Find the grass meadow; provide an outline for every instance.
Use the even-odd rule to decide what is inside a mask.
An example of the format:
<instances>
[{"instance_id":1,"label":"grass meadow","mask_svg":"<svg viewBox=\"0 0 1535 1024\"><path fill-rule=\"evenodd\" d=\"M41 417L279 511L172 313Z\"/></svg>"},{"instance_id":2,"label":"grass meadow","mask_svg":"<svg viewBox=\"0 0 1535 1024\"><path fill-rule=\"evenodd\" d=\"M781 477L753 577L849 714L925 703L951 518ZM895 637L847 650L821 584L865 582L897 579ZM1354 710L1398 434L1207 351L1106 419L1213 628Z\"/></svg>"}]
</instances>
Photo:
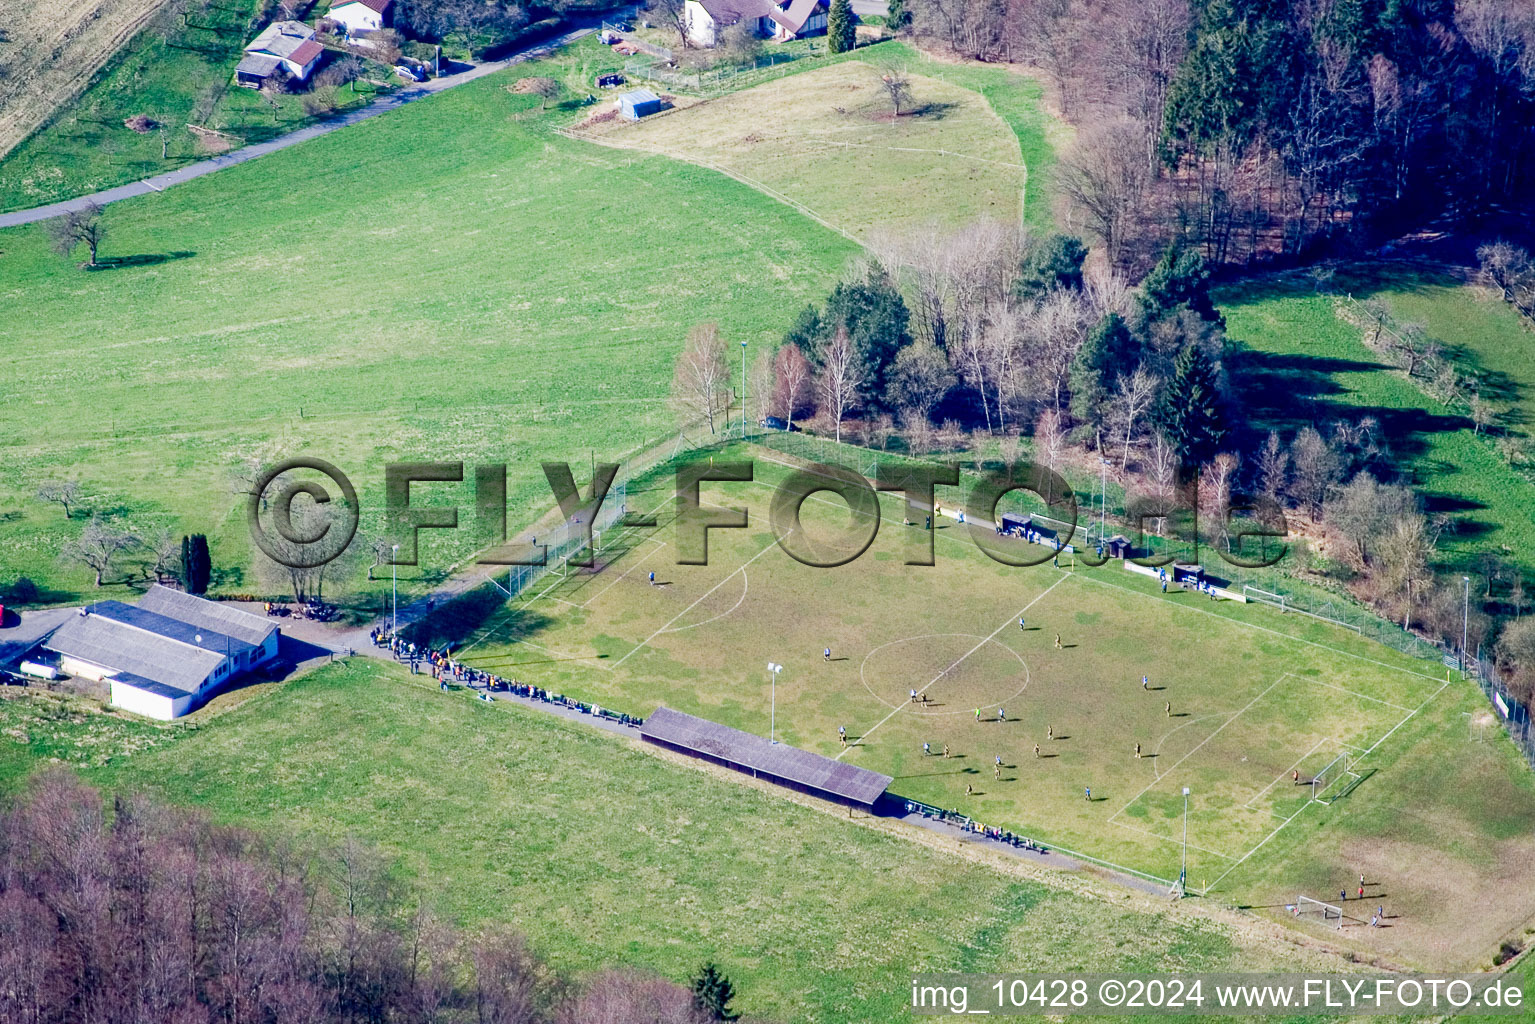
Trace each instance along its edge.
<instances>
[{"instance_id":1,"label":"grass meadow","mask_svg":"<svg viewBox=\"0 0 1535 1024\"><path fill-rule=\"evenodd\" d=\"M140 32L99 71L85 92L5 156L0 166L0 211L27 208L105 189L168 171L239 145L259 142L301 127L316 120L304 111L302 94L283 95L275 105L255 91L232 84L233 69L249 39L247 25L260 4L252 0L223 0L194 9L167 32L152 26ZM336 92L337 109L342 111L369 103L382 89L366 81ZM161 132L137 133L123 125L125 119L142 113L165 126L163 152ZM388 81L384 67L370 63L368 78ZM223 137L192 132L188 124L224 133Z\"/></svg>"},{"instance_id":2,"label":"grass meadow","mask_svg":"<svg viewBox=\"0 0 1535 1024\"><path fill-rule=\"evenodd\" d=\"M1486 712L1479 692L1431 667L1315 620L1173 592L1117 566L1007 568L981 555L957 523L935 532L936 567L907 566L908 546L930 535L904 525L893 499L870 551L845 567L813 570L793 560L776 545L767 522L771 487L786 469L759 458L755 483L709 485L710 502L750 510L750 528L713 532L709 566L678 566L675 528L605 538L604 568L548 579L486 619L460 628L459 656L471 665L641 716L664 704L765 736L775 721L777 739L892 775L892 791L1158 878L1175 879L1180 869L1183 785L1192 788L1188 818L1190 883L1222 901L1275 910L1299 894L1320 896L1369 876L1368 892L1392 907L1392 928L1360 931L1362 947L1421 965L1478 964L1507 932L1535 915L1527 822L1535 812L1535 781L1509 745L1472 731L1469 716ZM1312 803L1306 781L1344 751L1357 758L1358 787L1333 804ZM808 543L831 544L845 525L845 506L823 494L808 503L797 534ZM771 661L787 666L773 686L763 666ZM913 688L931 698L924 706L908 702ZM846 726L850 749L839 746L838 726ZM629 507L648 507L631 488Z\"/></svg>"},{"instance_id":3,"label":"grass meadow","mask_svg":"<svg viewBox=\"0 0 1535 1024\"><path fill-rule=\"evenodd\" d=\"M1325 430L1337 419L1377 418L1393 462L1407 470L1430 512L1447 512L1454 525L1439 542L1445 563L1470 568L1480 551L1500 550L1529 569L1535 567L1535 486L1513 470L1486 439L1476 437L1469 418L1436 402L1365 346L1359 329L1336 316L1333 295L1317 293L1310 282L1282 276L1219 290L1215 297L1227 319L1229 336L1246 346L1233 365L1234 377L1248 404L1251 430L1288 429L1311 423ZM1435 336L1467 353L1490 372L1518 413L1531 400L1530 338L1501 304L1477 298L1472 289L1409 273L1387 270L1339 280L1357 299L1379 294L1401 318L1422 320Z\"/></svg>"},{"instance_id":4,"label":"grass meadow","mask_svg":"<svg viewBox=\"0 0 1535 1024\"><path fill-rule=\"evenodd\" d=\"M484 704L462 692L442 694L426 675L411 677L395 665L360 658L321 670L188 729L140 725L110 714L98 722L44 724L21 716L35 698L0 699L0 753L19 731L48 736L71 728L117 734L120 746L80 769L87 780L102 787L147 789L176 802L205 808L219 820L330 842L351 834L383 849L443 912L468 925L511 921L557 962L579 968L619 960L685 980L707 957L719 960L739 987L738 1008L797 1021L884 1023L903 1018L911 970L1078 970L1090 965L1128 971L1338 968L1338 962L1197 906L1170 915L1162 902L1076 878L984 863L929 838L895 835L876 821L796 800L763 785L648 750L630 741L506 703ZM161 737L151 749L136 734L147 729ZM0 777L0 792L19 783Z\"/></svg>"},{"instance_id":5,"label":"grass meadow","mask_svg":"<svg viewBox=\"0 0 1535 1024\"><path fill-rule=\"evenodd\" d=\"M376 119L159 194L115 204L105 213L111 236L102 253L136 263L88 273L52 254L40 224L0 233L0 292L9 314L0 330L0 553L0 585L27 574L62 597L89 589L89 578L60 569L54 555L82 523L31 499L41 480L76 477L94 497L90 508L127 513L147 533L154 526L209 533L225 592L257 590L230 476L242 458L316 454L352 474L362 495L365 527L378 521L384 463L397 458L507 462L512 522L536 519L549 501L539 461L617 456L675 428L665 399L674 358L690 324L717 321L731 342L772 343L804 303L822 297L856 253L854 245L771 199L722 175L663 157L620 153L553 135L532 109L538 101L506 93L507 76L491 76ZM442 568L464 552L465 538L437 533L422 560ZM548 68L561 76L579 65L573 56Z\"/></svg>"},{"instance_id":6,"label":"grass meadow","mask_svg":"<svg viewBox=\"0 0 1535 1024\"><path fill-rule=\"evenodd\" d=\"M593 127L593 134L609 145L652 150L725 169L763 183L801 203L833 226L864 239L873 231L908 231L934 221L951 228L984 216L1007 223L1019 223L1026 177L1016 136L979 93L923 75L913 75L911 109L893 123L875 66L855 60L791 76L635 123L611 120Z\"/></svg>"}]
</instances>

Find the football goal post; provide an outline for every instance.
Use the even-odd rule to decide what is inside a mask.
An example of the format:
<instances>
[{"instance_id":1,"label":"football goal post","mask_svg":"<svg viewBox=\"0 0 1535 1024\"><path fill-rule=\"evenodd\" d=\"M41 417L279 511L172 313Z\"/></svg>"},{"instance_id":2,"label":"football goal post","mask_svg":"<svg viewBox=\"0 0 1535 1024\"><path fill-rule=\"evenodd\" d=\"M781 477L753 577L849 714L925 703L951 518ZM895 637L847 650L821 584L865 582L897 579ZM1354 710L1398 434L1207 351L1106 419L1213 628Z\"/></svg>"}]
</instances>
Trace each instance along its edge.
<instances>
[{"instance_id":1,"label":"football goal post","mask_svg":"<svg viewBox=\"0 0 1535 1024\"><path fill-rule=\"evenodd\" d=\"M1242 589L1243 595L1250 602L1254 601L1268 604L1278 607L1282 612L1287 611L1287 603L1284 595L1266 591L1249 585L1244 585Z\"/></svg>"},{"instance_id":2,"label":"football goal post","mask_svg":"<svg viewBox=\"0 0 1535 1024\"><path fill-rule=\"evenodd\" d=\"M1312 800L1330 804L1347 790L1347 781L1360 778L1353 768L1353 757L1348 751L1340 754L1312 777Z\"/></svg>"},{"instance_id":3,"label":"football goal post","mask_svg":"<svg viewBox=\"0 0 1535 1024\"><path fill-rule=\"evenodd\" d=\"M1297 897L1291 908L1292 912L1297 918L1317 920L1341 929L1344 923L1344 916L1341 906L1313 899L1302 895Z\"/></svg>"}]
</instances>

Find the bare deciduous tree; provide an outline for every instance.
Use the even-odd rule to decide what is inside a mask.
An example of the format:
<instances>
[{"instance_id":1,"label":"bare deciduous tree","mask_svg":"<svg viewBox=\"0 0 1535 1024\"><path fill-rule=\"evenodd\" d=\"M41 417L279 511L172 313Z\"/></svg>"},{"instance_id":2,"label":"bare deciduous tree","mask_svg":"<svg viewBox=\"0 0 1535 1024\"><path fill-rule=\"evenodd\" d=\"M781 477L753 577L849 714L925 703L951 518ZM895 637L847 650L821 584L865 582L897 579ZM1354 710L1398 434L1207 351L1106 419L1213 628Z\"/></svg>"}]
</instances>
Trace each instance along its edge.
<instances>
[{"instance_id":1,"label":"bare deciduous tree","mask_svg":"<svg viewBox=\"0 0 1535 1024\"><path fill-rule=\"evenodd\" d=\"M827 346L819 380L819 387L823 410L834 418L836 439L840 444L842 423L847 413L856 406L858 391L862 383L861 370L857 354L845 329L839 328Z\"/></svg>"},{"instance_id":2,"label":"bare deciduous tree","mask_svg":"<svg viewBox=\"0 0 1535 1024\"><path fill-rule=\"evenodd\" d=\"M723 414L729 403L729 372L725 342L716 324L709 323L694 327L689 333L688 340L676 363L672 387L673 403L687 420L704 420L712 434L716 433L716 418Z\"/></svg>"},{"instance_id":3,"label":"bare deciduous tree","mask_svg":"<svg viewBox=\"0 0 1535 1024\"><path fill-rule=\"evenodd\" d=\"M809 397L812 387L813 369L803 352L795 344L784 344L774 356L775 398L775 407L783 412L787 428L792 430L795 414L801 410Z\"/></svg>"},{"instance_id":4,"label":"bare deciduous tree","mask_svg":"<svg viewBox=\"0 0 1535 1024\"><path fill-rule=\"evenodd\" d=\"M98 265L98 250L105 238L107 230L102 218L101 208L93 201L87 200L78 208L69 211L50 223L50 231L55 251L67 258L79 245L85 245L89 253L89 267Z\"/></svg>"},{"instance_id":5,"label":"bare deciduous tree","mask_svg":"<svg viewBox=\"0 0 1535 1024\"><path fill-rule=\"evenodd\" d=\"M66 519L71 518L73 508L82 501L81 485L76 481L67 481L49 480L40 485L35 496L39 501L60 504Z\"/></svg>"},{"instance_id":6,"label":"bare deciduous tree","mask_svg":"<svg viewBox=\"0 0 1535 1024\"><path fill-rule=\"evenodd\" d=\"M1127 469L1132 448L1140 437L1145 416L1156 396L1158 380L1142 367L1137 367L1131 374L1120 376L1109 402L1108 415L1111 436L1121 445L1121 473Z\"/></svg>"},{"instance_id":7,"label":"bare deciduous tree","mask_svg":"<svg viewBox=\"0 0 1535 1024\"><path fill-rule=\"evenodd\" d=\"M1141 144L1129 121L1094 128L1079 135L1074 153L1067 159L1060 181L1065 194L1086 216L1088 223L1103 245L1104 254L1111 267L1119 263L1126 238L1132 233L1135 219L1143 206L1149 171Z\"/></svg>"},{"instance_id":8,"label":"bare deciduous tree","mask_svg":"<svg viewBox=\"0 0 1535 1024\"><path fill-rule=\"evenodd\" d=\"M84 566L94 572L96 588L102 586L106 575L119 555L141 546L142 539L131 531L103 519L99 516L94 516L86 525L80 537L67 543L61 551L61 557L64 561Z\"/></svg>"}]
</instances>

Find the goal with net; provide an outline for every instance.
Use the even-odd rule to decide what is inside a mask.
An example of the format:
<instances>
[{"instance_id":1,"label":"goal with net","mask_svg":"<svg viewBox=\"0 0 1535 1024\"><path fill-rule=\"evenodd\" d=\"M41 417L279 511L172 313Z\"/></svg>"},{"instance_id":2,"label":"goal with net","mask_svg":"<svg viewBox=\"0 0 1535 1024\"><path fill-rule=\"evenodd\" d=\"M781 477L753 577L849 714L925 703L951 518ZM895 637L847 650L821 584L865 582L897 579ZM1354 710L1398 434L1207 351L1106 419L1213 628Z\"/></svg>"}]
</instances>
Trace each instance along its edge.
<instances>
[{"instance_id":1,"label":"goal with net","mask_svg":"<svg viewBox=\"0 0 1535 1024\"><path fill-rule=\"evenodd\" d=\"M1329 804L1346 792L1350 781L1357 780L1360 776L1353 770L1354 760L1353 755L1346 751L1337 756L1312 777L1312 800Z\"/></svg>"},{"instance_id":2,"label":"goal with net","mask_svg":"<svg viewBox=\"0 0 1535 1024\"><path fill-rule=\"evenodd\" d=\"M1249 602L1259 602L1269 604L1279 608L1282 612L1287 611L1287 602L1284 595L1266 591L1249 585L1244 585L1242 589L1243 595Z\"/></svg>"},{"instance_id":3,"label":"goal with net","mask_svg":"<svg viewBox=\"0 0 1535 1024\"><path fill-rule=\"evenodd\" d=\"M1302 895L1296 897L1296 901L1289 908L1294 916L1305 919L1320 920L1341 929L1345 919L1341 906L1321 901Z\"/></svg>"}]
</instances>

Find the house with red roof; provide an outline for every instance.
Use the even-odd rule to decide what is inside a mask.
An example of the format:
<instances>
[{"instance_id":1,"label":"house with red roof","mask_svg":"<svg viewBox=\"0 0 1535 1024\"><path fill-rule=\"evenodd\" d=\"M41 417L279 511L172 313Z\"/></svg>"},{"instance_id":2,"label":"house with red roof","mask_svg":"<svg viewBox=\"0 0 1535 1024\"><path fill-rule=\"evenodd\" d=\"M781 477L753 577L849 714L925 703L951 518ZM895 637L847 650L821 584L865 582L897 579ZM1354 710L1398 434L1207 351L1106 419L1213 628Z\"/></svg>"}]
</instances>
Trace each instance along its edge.
<instances>
[{"instance_id":1,"label":"house with red roof","mask_svg":"<svg viewBox=\"0 0 1535 1024\"><path fill-rule=\"evenodd\" d=\"M237 84L258 89L281 68L293 79L305 82L317 66L325 51L309 26L297 21L277 21L268 26L245 48L245 56L237 66L235 75Z\"/></svg>"},{"instance_id":2,"label":"house with red roof","mask_svg":"<svg viewBox=\"0 0 1535 1024\"><path fill-rule=\"evenodd\" d=\"M709 47L716 46L724 29L744 22L754 36L781 41L822 33L828 29L829 0L685 0L684 22L689 40L696 45Z\"/></svg>"},{"instance_id":3,"label":"house with red roof","mask_svg":"<svg viewBox=\"0 0 1535 1024\"><path fill-rule=\"evenodd\" d=\"M337 0L326 13L326 18L344 26L347 34L362 32L377 31L388 26L394 0Z\"/></svg>"}]
</instances>

